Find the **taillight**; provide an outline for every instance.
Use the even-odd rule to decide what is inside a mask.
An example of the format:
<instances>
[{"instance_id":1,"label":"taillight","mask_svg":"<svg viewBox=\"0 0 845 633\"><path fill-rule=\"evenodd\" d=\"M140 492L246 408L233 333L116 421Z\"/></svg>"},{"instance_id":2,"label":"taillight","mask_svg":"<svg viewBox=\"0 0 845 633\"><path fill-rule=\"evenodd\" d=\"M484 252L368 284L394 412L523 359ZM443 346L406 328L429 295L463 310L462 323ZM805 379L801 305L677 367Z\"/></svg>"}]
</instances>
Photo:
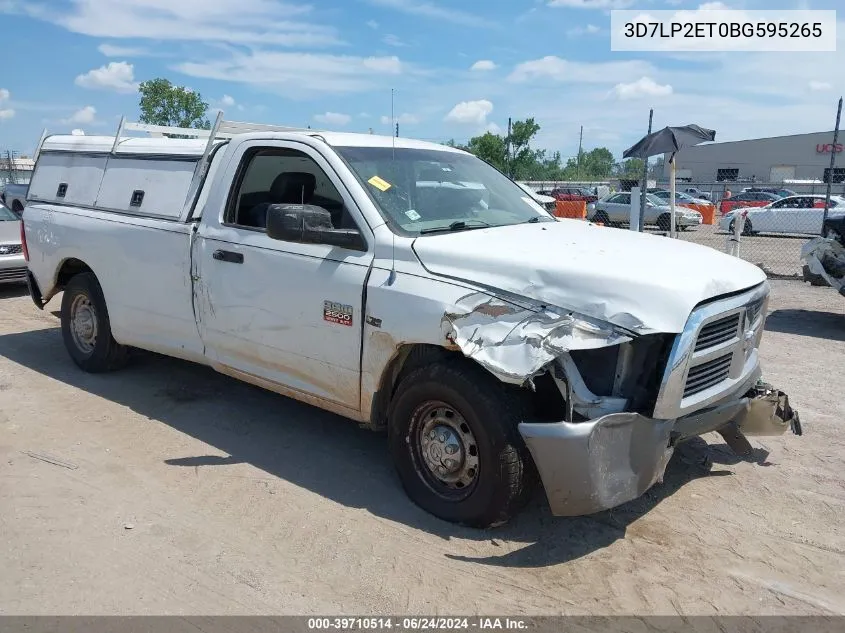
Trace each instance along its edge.
<instances>
[{"instance_id":1,"label":"taillight","mask_svg":"<svg viewBox=\"0 0 845 633\"><path fill-rule=\"evenodd\" d=\"M20 229L22 250L24 258L27 263L29 262L29 256L26 238L24 223L22 220L20 223Z\"/></svg>"}]
</instances>

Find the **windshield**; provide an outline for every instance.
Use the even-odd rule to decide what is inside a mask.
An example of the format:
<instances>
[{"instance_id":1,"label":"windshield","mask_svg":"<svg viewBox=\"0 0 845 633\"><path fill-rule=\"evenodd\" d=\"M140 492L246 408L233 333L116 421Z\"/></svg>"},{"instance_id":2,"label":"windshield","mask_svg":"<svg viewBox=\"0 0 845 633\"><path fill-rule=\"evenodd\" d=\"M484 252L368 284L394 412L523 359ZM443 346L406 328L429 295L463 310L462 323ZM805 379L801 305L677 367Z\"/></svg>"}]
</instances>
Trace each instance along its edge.
<instances>
[{"instance_id":1,"label":"windshield","mask_svg":"<svg viewBox=\"0 0 845 633\"><path fill-rule=\"evenodd\" d=\"M663 199L654 194L646 194L646 198L648 202L655 206L666 206L666 200Z\"/></svg>"},{"instance_id":2,"label":"windshield","mask_svg":"<svg viewBox=\"0 0 845 633\"><path fill-rule=\"evenodd\" d=\"M0 204L0 221L16 221L20 218L13 212L9 208L2 204Z\"/></svg>"},{"instance_id":3,"label":"windshield","mask_svg":"<svg viewBox=\"0 0 845 633\"><path fill-rule=\"evenodd\" d=\"M510 225L529 222L556 221L545 210L517 185L488 164L473 156L456 152L421 149L378 147L340 147L336 150L344 158L373 200L387 223L401 234L411 235Z\"/></svg>"}]
</instances>

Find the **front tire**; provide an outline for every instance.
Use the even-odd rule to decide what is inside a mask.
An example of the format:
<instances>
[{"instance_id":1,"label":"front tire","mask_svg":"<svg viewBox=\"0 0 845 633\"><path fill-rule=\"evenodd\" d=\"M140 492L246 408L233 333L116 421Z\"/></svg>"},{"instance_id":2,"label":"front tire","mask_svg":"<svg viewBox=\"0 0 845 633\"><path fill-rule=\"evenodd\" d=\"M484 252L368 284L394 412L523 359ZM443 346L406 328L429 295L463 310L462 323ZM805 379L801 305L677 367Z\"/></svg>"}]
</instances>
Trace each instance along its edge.
<instances>
[{"instance_id":1,"label":"front tire","mask_svg":"<svg viewBox=\"0 0 845 633\"><path fill-rule=\"evenodd\" d=\"M413 502L431 514L448 521L480 528L502 524L512 517L528 498L534 485L533 466L517 427L521 419L518 396L480 368L465 362L450 362L425 366L409 373L401 382L391 404L388 421L390 450L403 487Z\"/></svg>"},{"instance_id":2,"label":"front tire","mask_svg":"<svg viewBox=\"0 0 845 633\"><path fill-rule=\"evenodd\" d=\"M61 308L61 325L63 341L72 360L84 371L92 373L100 373L118 369L126 363L128 355L127 348L117 343L112 336L106 302L100 285L95 275L89 272L76 275L65 285Z\"/></svg>"},{"instance_id":3,"label":"front tire","mask_svg":"<svg viewBox=\"0 0 845 633\"><path fill-rule=\"evenodd\" d=\"M657 225L660 230L667 231L671 231L671 218L669 214L661 214L657 219Z\"/></svg>"}]
</instances>

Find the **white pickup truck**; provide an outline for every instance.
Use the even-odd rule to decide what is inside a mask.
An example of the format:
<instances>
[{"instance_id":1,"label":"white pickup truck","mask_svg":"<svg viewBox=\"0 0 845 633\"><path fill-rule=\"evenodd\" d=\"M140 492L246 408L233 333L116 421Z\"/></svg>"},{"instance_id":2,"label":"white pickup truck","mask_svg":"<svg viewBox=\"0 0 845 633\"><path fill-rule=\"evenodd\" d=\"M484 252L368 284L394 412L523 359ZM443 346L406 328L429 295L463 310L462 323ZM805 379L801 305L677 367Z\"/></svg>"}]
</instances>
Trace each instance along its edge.
<instances>
[{"instance_id":1,"label":"white pickup truck","mask_svg":"<svg viewBox=\"0 0 845 633\"><path fill-rule=\"evenodd\" d=\"M443 519L481 527L503 523L517 510L539 475L554 515L579 515L600 511L636 498L661 479L675 445L686 438L718 429L739 443L743 433L778 434L801 426L784 393L760 382L759 348L770 289L759 268L709 248L646 234L608 229L580 220L556 220L505 176L472 155L441 145L405 139L228 123L218 119L210 133L122 123L115 137L50 136L40 148L23 217L30 294L39 308L62 290L61 328L69 356L86 372L119 369L132 346L205 364L223 373L386 431L401 483L415 503ZM152 132L159 138L130 138L128 130ZM205 135L194 139L161 137L166 133Z\"/></svg>"}]
</instances>

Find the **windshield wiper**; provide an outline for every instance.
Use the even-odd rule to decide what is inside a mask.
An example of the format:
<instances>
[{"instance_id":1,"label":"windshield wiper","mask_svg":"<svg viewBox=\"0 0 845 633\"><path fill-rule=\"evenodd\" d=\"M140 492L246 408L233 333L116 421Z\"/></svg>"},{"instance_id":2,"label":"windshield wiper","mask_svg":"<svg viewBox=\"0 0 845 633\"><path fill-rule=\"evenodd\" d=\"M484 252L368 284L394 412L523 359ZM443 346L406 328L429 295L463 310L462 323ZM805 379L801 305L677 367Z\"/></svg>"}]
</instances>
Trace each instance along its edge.
<instances>
[{"instance_id":1,"label":"windshield wiper","mask_svg":"<svg viewBox=\"0 0 845 633\"><path fill-rule=\"evenodd\" d=\"M449 226L427 228L420 231L420 234L423 234L439 232L447 232L489 227L493 225L480 220L471 220L469 221L479 223L475 225L470 225L464 220L452 222Z\"/></svg>"}]
</instances>

